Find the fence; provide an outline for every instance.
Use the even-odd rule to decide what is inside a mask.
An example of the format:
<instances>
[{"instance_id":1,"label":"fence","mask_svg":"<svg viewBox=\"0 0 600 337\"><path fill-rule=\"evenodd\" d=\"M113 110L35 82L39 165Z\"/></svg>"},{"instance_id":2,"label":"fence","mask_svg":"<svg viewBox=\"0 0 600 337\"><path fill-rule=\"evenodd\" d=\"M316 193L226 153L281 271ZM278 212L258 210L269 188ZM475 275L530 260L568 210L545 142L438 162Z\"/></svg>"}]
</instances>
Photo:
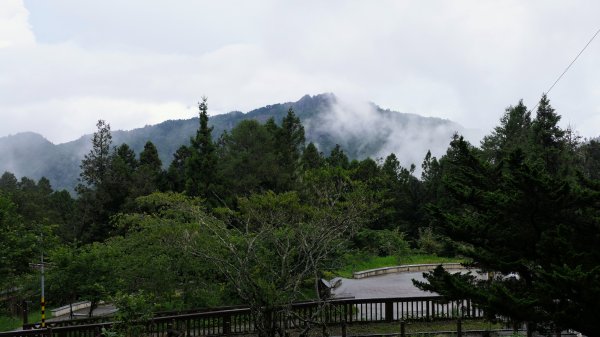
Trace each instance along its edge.
<instances>
[{"instance_id":1,"label":"fence","mask_svg":"<svg viewBox=\"0 0 600 337\"><path fill-rule=\"evenodd\" d=\"M273 312L271 318L277 326L288 329L301 328L309 321L318 321L330 325L341 325L359 323L470 318L481 318L484 314L467 300L453 301L446 301L440 296L426 297L359 299L345 299L322 302L295 303L287 310L278 310ZM187 336L206 336L248 334L255 333L253 312L248 308L232 308L234 309L197 312L189 312L182 314L155 316L148 325L149 335L159 337L172 335L174 331L182 332ZM94 337L100 335L102 328L109 328L113 322L92 323L88 320L75 320L71 321L49 323L47 329L40 329L39 325L32 325L25 327L32 329L16 332L0 333L0 337L15 336L64 337Z\"/></svg>"}]
</instances>

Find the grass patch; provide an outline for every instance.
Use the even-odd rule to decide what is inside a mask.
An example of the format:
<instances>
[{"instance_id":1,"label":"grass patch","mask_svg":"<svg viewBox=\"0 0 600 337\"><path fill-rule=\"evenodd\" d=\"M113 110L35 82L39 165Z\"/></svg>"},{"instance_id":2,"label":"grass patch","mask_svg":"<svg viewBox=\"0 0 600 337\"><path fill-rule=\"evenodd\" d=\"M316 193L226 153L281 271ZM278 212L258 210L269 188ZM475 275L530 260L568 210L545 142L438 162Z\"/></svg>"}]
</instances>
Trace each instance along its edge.
<instances>
[{"instance_id":1,"label":"grass patch","mask_svg":"<svg viewBox=\"0 0 600 337\"><path fill-rule=\"evenodd\" d=\"M400 322L395 322L393 323L385 323L365 324L348 326L347 330L349 335L378 334L383 334L400 333ZM448 321L422 322L411 322L406 324L406 333L414 333L440 331L457 331L457 320L450 320ZM462 330L488 330L501 329L504 327L500 324L496 324L480 320L463 320L462 325Z\"/></svg>"},{"instance_id":2,"label":"grass patch","mask_svg":"<svg viewBox=\"0 0 600 337\"><path fill-rule=\"evenodd\" d=\"M424 264L437 263L460 262L464 262L464 259L458 258L441 257L436 255L415 253L400 257L394 256L385 256L385 257L363 254L355 254L347 256L345 265L333 273L337 276L340 276L346 278L352 278L352 273L354 272L386 267L409 264Z\"/></svg>"},{"instance_id":3,"label":"grass patch","mask_svg":"<svg viewBox=\"0 0 600 337\"><path fill-rule=\"evenodd\" d=\"M374 323L364 324L356 323L347 325L347 336L353 336L387 334L400 334L400 322L394 322L390 323ZM446 331L455 333L457 330L457 320L449 320L447 321L423 322L410 322L406 324L405 329L406 334L415 335L430 332L442 332ZM463 332L470 330L498 330L504 328L502 324L492 323L482 320L472 320L462 320L462 328ZM328 331L331 336L341 336L342 332L341 327L336 325L328 327ZM318 327L310 331L309 336L312 337L322 336L322 331ZM298 331L290 331L291 337L298 337Z\"/></svg>"},{"instance_id":4,"label":"grass patch","mask_svg":"<svg viewBox=\"0 0 600 337\"><path fill-rule=\"evenodd\" d=\"M11 331L22 327L22 317L2 315L0 318L0 332ZM41 322L41 311L37 310L29 313L28 318L28 323ZM51 313L48 309L46 312L46 319L49 319L51 317Z\"/></svg>"},{"instance_id":5,"label":"grass patch","mask_svg":"<svg viewBox=\"0 0 600 337\"><path fill-rule=\"evenodd\" d=\"M8 316L0 316L0 332L10 331L19 328L22 324L22 320L19 318Z\"/></svg>"}]
</instances>

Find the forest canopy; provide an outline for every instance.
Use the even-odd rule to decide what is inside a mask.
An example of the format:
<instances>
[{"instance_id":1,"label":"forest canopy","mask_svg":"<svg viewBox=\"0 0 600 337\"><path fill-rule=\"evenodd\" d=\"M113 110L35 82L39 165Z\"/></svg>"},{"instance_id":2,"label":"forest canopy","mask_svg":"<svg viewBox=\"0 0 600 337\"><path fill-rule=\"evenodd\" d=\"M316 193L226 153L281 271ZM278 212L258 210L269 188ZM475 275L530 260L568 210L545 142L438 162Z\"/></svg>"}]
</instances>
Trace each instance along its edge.
<instances>
[{"instance_id":1,"label":"forest canopy","mask_svg":"<svg viewBox=\"0 0 600 337\"><path fill-rule=\"evenodd\" d=\"M521 102L506 109L497 127L476 146L455 135L441 159L424 152L420 178L415 176L415 166L400 162L395 155L351 161L339 144L326 155L306 139L304 127L291 108L281 122L244 120L215 140L208 123L207 100L200 102L197 134L177 150L168 166L162 164L156 144L148 141L139 155L126 144L113 147L110 124L99 120L90 151L83 160L75 198L65 191L54 191L48 178L36 181L5 172L0 178L0 288L18 290L24 299L39 294L34 271L28 267L44 252L49 262L47 300L53 306L80 300L101 301L136 296L156 310L171 310L244 303L257 308L270 309L300 300L319 298L316 280L330 277L356 254L402 257L412 251L465 258L474 267L493 276L485 281L468 274L448 274L441 268L427 275L427 281L417 285L452 298L471 298L491 317L502 316L552 329L572 329L595 336L600 330L593 316L600 312L600 142L580 139L573 130L560 128L559 117L544 95L534 115ZM254 322L267 331L269 320ZM277 261L275 270L266 261Z\"/></svg>"}]
</instances>

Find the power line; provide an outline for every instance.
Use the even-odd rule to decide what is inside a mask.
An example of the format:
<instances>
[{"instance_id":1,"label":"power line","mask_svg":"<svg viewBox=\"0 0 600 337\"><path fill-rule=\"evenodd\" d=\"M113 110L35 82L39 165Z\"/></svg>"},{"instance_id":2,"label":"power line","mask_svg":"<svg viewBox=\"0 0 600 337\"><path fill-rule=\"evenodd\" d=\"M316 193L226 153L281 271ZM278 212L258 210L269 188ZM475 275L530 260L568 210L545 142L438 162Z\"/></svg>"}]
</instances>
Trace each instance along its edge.
<instances>
[{"instance_id":1,"label":"power line","mask_svg":"<svg viewBox=\"0 0 600 337\"><path fill-rule=\"evenodd\" d=\"M599 28L592 37L576 56L570 63L557 79L554 82L545 93L547 95L555 86L562 78L568 71L571 67L577 60L587 48L600 32L600 28ZM529 111L534 111L537 107L539 105L539 101L538 103Z\"/></svg>"}]
</instances>

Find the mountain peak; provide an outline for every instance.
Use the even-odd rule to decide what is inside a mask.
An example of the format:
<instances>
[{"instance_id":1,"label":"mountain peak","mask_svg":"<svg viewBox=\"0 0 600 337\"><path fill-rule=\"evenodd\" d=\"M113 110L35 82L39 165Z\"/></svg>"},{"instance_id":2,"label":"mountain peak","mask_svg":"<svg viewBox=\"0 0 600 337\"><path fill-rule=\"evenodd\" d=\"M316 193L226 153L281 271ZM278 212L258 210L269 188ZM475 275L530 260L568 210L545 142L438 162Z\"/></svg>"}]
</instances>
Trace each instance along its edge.
<instances>
[{"instance_id":1,"label":"mountain peak","mask_svg":"<svg viewBox=\"0 0 600 337\"><path fill-rule=\"evenodd\" d=\"M335 102L336 100L336 96L332 93L323 93L315 95L312 96L307 94L302 97L296 102L294 103L299 104L301 104L312 101L319 101L324 102L322 101L331 102Z\"/></svg>"},{"instance_id":2,"label":"mountain peak","mask_svg":"<svg viewBox=\"0 0 600 337\"><path fill-rule=\"evenodd\" d=\"M0 137L0 144L10 144L43 145L54 145L52 143L40 134L38 133L28 131L26 132L20 132L13 135L3 136L5 137Z\"/></svg>"}]
</instances>

